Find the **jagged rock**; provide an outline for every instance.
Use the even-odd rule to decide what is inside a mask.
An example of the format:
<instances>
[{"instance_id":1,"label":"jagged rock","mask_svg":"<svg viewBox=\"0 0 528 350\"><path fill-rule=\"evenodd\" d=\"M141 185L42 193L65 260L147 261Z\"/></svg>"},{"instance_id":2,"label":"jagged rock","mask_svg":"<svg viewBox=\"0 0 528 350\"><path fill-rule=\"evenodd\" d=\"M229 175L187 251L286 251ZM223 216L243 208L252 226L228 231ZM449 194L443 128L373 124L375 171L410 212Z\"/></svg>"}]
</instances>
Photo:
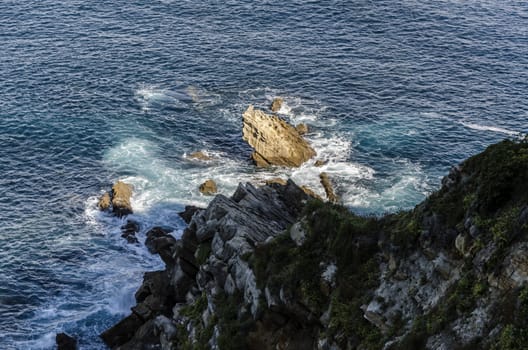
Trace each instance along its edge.
<instances>
[{"instance_id":1,"label":"jagged rock","mask_svg":"<svg viewBox=\"0 0 528 350\"><path fill-rule=\"evenodd\" d=\"M110 209L111 201L110 193L106 192L100 197L98 204L98 208L103 211Z\"/></svg>"},{"instance_id":2,"label":"jagged rock","mask_svg":"<svg viewBox=\"0 0 528 350\"><path fill-rule=\"evenodd\" d=\"M191 159L203 161L208 161L213 159L212 157L201 151L196 151L198 152L193 152L188 155L188 158Z\"/></svg>"},{"instance_id":3,"label":"jagged rock","mask_svg":"<svg viewBox=\"0 0 528 350\"><path fill-rule=\"evenodd\" d=\"M132 195L132 187L124 182L118 181L112 188L112 207L113 213L117 216L121 217L133 213L131 205L130 199Z\"/></svg>"},{"instance_id":4,"label":"jagged rock","mask_svg":"<svg viewBox=\"0 0 528 350\"><path fill-rule=\"evenodd\" d=\"M195 213L205 209L191 205L187 205L184 210L183 212L179 212L178 214L188 225Z\"/></svg>"},{"instance_id":5,"label":"jagged rock","mask_svg":"<svg viewBox=\"0 0 528 350\"><path fill-rule=\"evenodd\" d=\"M323 160L319 159L315 161L314 166L319 167L320 167L327 164L328 162L328 160Z\"/></svg>"},{"instance_id":6,"label":"jagged rock","mask_svg":"<svg viewBox=\"0 0 528 350\"><path fill-rule=\"evenodd\" d=\"M299 123L301 124L296 125L295 129L296 129L299 134L299 135L303 135L307 133L308 133L309 129L307 125L303 123Z\"/></svg>"},{"instance_id":7,"label":"jagged rock","mask_svg":"<svg viewBox=\"0 0 528 350\"><path fill-rule=\"evenodd\" d=\"M274 98L270 107L270 108L272 112L278 112L281 108L284 101L282 98L278 97Z\"/></svg>"},{"instance_id":8,"label":"jagged rock","mask_svg":"<svg viewBox=\"0 0 528 350\"><path fill-rule=\"evenodd\" d=\"M57 350L76 350L77 348L77 343L76 339L64 333L57 333L56 338Z\"/></svg>"},{"instance_id":9,"label":"jagged rock","mask_svg":"<svg viewBox=\"0 0 528 350\"><path fill-rule=\"evenodd\" d=\"M258 167L264 167L273 165L293 167L297 167L317 154L310 145L301 137L296 129L278 117L265 114L264 112L255 109L250 105L243 115L243 139L249 143L254 149L252 157Z\"/></svg>"},{"instance_id":10,"label":"jagged rock","mask_svg":"<svg viewBox=\"0 0 528 350\"><path fill-rule=\"evenodd\" d=\"M134 243L138 243L138 238L134 235L139 232L140 228L139 224L136 221L132 220L127 220L127 223L121 227L122 237L126 239L129 243L133 244Z\"/></svg>"},{"instance_id":11,"label":"jagged rock","mask_svg":"<svg viewBox=\"0 0 528 350\"><path fill-rule=\"evenodd\" d=\"M199 190L202 194L207 195L212 195L216 193L217 193L217 186L215 182L213 180L209 179L199 186Z\"/></svg>"},{"instance_id":12,"label":"jagged rock","mask_svg":"<svg viewBox=\"0 0 528 350\"><path fill-rule=\"evenodd\" d=\"M155 227L147 232L145 244L151 254L159 254L162 260L168 265L174 264L174 259L173 254L176 248L176 239L168 233L170 232L160 227Z\"/></svg>"},{"instance_id":13,"label":"jagged rock","mask_svg":"<svg viewBox=\"0 0 528 350\"><path fill-rule=\"evenodd\" d=\"M316 193L311 189L308 187L304 185L300 187L307 195L311 197L322 201L324 199Z\"/></svg>"},{"instance_id":14,"label":"jagged rock","mask_svg":"<svg viewBox=\"0 0 528 350\"><path fill-rule=\"evenodd\" d=\"M326 193L327 199L331 202L336 204L339 200L339 196L335 195L332 184L329 177L327 173L323 172L321 173L320 174L320 180L323 187Z\"/></svg>"},{"instance_id":15,"label":"jagged rock","mask_svg":"<svg viewBox=\"0 0 528 350\"><path fill-rule=\"evenodd\" d=\"M131 340L136 332L144 323L144 322L140 317L133 313L125 318L115 325L102 333L100 336L104 342L108 347L113 348L124 344Z\"/></svg>"}]
</instances>

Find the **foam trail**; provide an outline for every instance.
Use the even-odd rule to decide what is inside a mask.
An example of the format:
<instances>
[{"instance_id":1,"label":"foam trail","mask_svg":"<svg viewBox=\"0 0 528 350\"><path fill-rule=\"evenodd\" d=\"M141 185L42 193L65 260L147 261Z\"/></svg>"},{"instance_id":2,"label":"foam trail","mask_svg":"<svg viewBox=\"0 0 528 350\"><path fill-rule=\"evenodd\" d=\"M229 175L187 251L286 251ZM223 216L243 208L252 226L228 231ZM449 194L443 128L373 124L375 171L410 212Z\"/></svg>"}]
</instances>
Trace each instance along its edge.
<instances>
[{"instance_id":1,"label":"foam trail","mask_svg":"<svg viewBox=\"0 0 528 350\"><path fill-rule=\"evenodd\" d=\"M499 127L482 125L478 124L472 123L461 122L461 124L468 128L475 130L484 131L489 131L499 133L501 133L512 136L518 136L522 133Z\"/></svg>"}]
</instances>

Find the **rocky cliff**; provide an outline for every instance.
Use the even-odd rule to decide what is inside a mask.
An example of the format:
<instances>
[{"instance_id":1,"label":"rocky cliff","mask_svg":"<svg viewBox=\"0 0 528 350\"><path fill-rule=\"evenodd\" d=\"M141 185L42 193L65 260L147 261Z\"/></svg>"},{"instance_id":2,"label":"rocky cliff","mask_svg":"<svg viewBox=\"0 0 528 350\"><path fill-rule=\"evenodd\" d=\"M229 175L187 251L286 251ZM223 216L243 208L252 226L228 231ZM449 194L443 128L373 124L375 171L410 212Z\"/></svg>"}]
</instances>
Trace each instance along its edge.
<instances>
[{"instance_id":1,"label":"rocky cliff","mask_svg":"<svg viewBox=\"0 0 528 350\"><path fill-rule=\"evenodd\" d=\"M518 142L507 141L494 145L456 167L443 179L442 188L413 210L380 217L359 217L343 207L310 198L295 183L271 184L258 188L242 183L231 198L219 195L204 210L194 208L186 217L191 218L181 240L177 240L161 229L150 230L146 244L151 252L159 254L166 265L166 270L146 273L143 284L136 294L137 303L129 316L101 335L111 348L131 349L523 349L528 342L528 140Z\"/></svg>"}]
</instances>

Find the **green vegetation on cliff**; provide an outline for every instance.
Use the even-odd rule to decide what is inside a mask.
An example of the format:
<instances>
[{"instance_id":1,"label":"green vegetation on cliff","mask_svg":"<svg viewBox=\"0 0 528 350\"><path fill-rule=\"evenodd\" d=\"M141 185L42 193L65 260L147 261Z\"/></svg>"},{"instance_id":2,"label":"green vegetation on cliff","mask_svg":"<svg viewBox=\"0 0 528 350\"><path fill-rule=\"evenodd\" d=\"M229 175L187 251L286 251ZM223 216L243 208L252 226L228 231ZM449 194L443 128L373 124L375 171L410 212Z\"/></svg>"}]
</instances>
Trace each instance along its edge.
<instances>
[{"instance_id":1,"label":"green vegetation on cliff","mask_svg":"<svg viewBox=\"0 0 528 350\"><path fill-rule=\"evenodd\" d=\"M214 342L221 349L321 348L360 349L414 349L435 348L511 350L524 349L528 341L528 202L528 139L521 141L508 140L491 146L482 153L470 158L452 170L444 180L442 188L412 210L379 217L364 217L353 214L345 207L315 200L307 201L299 220L284 232L260 244L239 258L255 278L259 301L255 312L251 312L253 300L247 289L227 293L221 285L212 296L204 294L180 309L180 314L186 321L179 327L178 348L207 348ZM196 255L199 265L207 264L214 248L208 240L198 246Z\"/></svg>"}]
</instances>

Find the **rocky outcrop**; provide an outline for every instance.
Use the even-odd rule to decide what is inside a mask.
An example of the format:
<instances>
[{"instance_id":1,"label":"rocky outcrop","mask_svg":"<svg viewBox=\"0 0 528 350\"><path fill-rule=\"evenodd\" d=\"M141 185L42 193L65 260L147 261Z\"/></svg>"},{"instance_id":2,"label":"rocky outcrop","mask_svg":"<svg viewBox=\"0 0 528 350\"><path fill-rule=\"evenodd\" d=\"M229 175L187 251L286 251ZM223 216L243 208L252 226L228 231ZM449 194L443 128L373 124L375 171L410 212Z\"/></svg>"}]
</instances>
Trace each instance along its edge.
<instances>
[{"instance_id":1,"label":"rocky outcrop","mask_svg":"<svg viewBox=\"0 0 528 350\"><path fill-rule=\"evenodd\" d=\"M56 336L56 340L57 350L76 350L77 348L77 343L76 339L70 336L65 333L58 333Z\"/></svg>"},{"instance_id":2,"label":"rocky outcrop","mask_svg":"<svg viewBox=\"0 0 528 350\"><path fill-rule=\"evenodd\" d=\"M321 173L320 174L320 181L325 191L327 199L331 202L333 203L337 203L339 202L339 198L335 193L333 187L333 186L327 173L323 172Z\"/></svg>"},{"instance_id":3,"label":"rocky outcrop","mask_svg":"<svg viewBox=\"0 0 528 350\"><path fill-rule=\"evenodd\" d=\"M165 270L146 273L142 285L135 295L137 304L132 310L132 314L100 335L110 348L131 349L158 345L164 342L167 349L176 349L176 344L183 341L182 335L176 332L177 325L188 321L186 305L205 297L212 300L220 291L229 295L240 294L248 304L250 314L257 315L261 293L256 284L255 276L245 257L253 251L257 245L261 244L283 232L296 221L308 199L307 195L290 180L284 185L276 183L257 188L250 184L240 184L233 196L229 198L218 194L205 210L195 210L188 227L180 240L175 239L169 232L159 227L151 229L147 234L146 245L151 253L159 254L166 266Z\"/></svg>"},{"instance_id":4,"label":"rocky outcrop","mask_svg":"<svg viewBox=\"0 0 528 350\"><path fill-rule=\"evenodd\" d=\"M132 195L132 186L121 181L118 181L112 188L112 210L115 215L121 217L133 213L131 204L130 199Z\"/></svg>"},{"instance_id":5,"label":"rocky outcrop","mask_svg":"<svg viewBox=\"0 0 528 350\"><path fill-rule=\"evenodd\" d=\"M104 211L111 210L113 214L119 217L122 217L133 213L131 202L132 190L132 186L121 181L117 181L112 187L111 191L103 194L99 200L98 205L99 209Z\"/></svg>"},{"instance_id":6,"label":"rocky outcrop","mask_svg":"<svg viewBox=\"0 0 528 350\"><path fill-rule=\"evenodd\" d=\"M278 97L274 98L270 107L271 111L276 113L277 112L280 110L284 101L282 98Z\"/></svg>"},{"instance_id":7,"label":"rocky outcrop","mask_svg":"<svg viewBox=\"0 0 528 350\"><path fill-rule=\"evenodd\" d=\"M301 137L295 128L276 116L268 115L250 105L243 115L243 139L249 143L254 149L252 157L257 166L262 167L273 165L292 167L298 167L317 154L312 147Z\"/></svg>"},{"instance_id":8,"label":"rocky outcrop","mask_svg":"<svg viewBox=\"0 0 528 350\"><path fill-rule=\"evenodd\" d=\"M203 208L198 207L191 205L187 205L186 207L185 205L184 211L178 213L181 218L185 221L185 223L189 224L192 219L193 216L198 212L204 210Z\"/></svg>"},{"instance_id":9,"label":"rocky outcrop","mask_svg":"<svg viewBox=\"0 0 528 350\"><path fill-rule=\"evenodd\" d=\"M199 190L202 194L207 195L213 195L218 192L216 182L210 179L208 180L207 180L199 186Z\"/></svg>"}]
</instances>

